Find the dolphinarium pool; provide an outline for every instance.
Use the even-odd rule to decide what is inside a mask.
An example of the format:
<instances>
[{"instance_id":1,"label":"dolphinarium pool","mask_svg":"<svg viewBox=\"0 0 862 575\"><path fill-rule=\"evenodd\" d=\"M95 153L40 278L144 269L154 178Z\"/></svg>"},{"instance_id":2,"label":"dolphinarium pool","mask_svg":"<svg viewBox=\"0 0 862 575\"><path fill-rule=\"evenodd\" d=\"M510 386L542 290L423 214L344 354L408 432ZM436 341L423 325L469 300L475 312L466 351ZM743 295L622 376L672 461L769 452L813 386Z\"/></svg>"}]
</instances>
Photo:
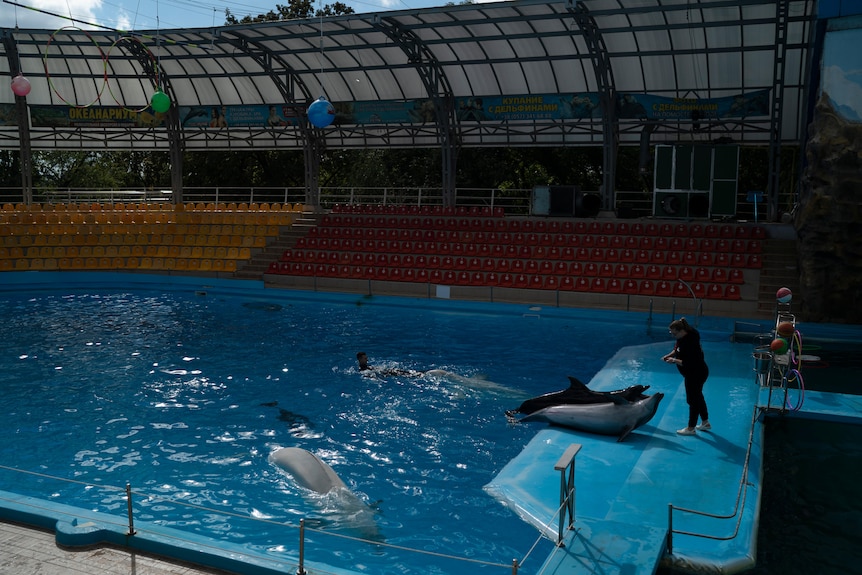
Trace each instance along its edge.
<instances>
[{"instance_id":1,"label":"dolphinarium pool","mask_svg":"<svg viewBox=\"0 0 862 575\"><path fill-rule=\"evenodd\" d=\"M307 520L306 560L377 574L501 572L499 566L525 557L537 539L537 532L482 489L545 424L511 426L503 414L527 397L566 387L568 374L587 382L620 347L667 340L668 317L524 306L223 288L186 282L124 281L122 274L92 274L92 281L43 284L0 292L0 341L0 388L5 430L0 489L125 517L125 484L135 491L135 521L152 522L239 545L255 553L296 557L298 521ZM358 521L355 511L342 509L339 501L307 491L267 460L271 452L285 446L303 447L327 462L368 507L372 521ZM371 364L419 370L442 369L460 376L366 378L356 370L356 351L367 351ZM552 544L544 540L519 572L536 574ZM729 331L720 319L701 325L704 339L727 340ZM360 537L388 545L368 546L351 538Z\"/></svg>"}]
</instances>

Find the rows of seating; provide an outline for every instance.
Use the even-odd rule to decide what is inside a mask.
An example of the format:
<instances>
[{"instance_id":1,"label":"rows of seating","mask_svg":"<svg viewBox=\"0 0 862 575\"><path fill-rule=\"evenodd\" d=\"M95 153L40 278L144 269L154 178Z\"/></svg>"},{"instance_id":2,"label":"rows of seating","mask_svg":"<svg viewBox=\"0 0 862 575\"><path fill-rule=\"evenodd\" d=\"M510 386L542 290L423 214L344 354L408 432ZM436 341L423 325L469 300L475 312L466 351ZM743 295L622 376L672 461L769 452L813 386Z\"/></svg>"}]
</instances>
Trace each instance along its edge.
<instances>
[{"instance_id":1,"label":"rows of seating","mask_svg":"<svg viewBox=\"0 0 862 575\"><path fill-rule=\"evenodd\" d=\"M356 214L330 213L323 218L318 231L324 233L328 230L370 227L384 229L395 229L474 232L557 234L641 236L655 236L683 238L766 239L765 227L759 226L750 226L723 224L637 222L617 221L598 221L522 218L427 216L412 214Z\"/></svg>"},{"instance_id":2,"label":"rows of seating","mask_svg":"<svg viewBox=\"0 0 862 575\"><path fill-rule=\"evenodd\" d=\"M668 296L689 296L692 292L699 297L740 299L740 287L745 281L744 270L760 268L765 229L759 226L671 223L457 217L408 214L333 213L268 268L271 274L441 283L454 285L495 286Z\"/></svg>"},{"instance_id":3,"label":"rows of seating","mask_svg":"<svg viewBox=\"0 0 862 575\"><path fill-rule=\"evenodd\" d=\"M291 207L263 205L241 205L243 211L221 211L241 208L228 204L176 205L162 202L151 204L104 204L15 206L7 203L0 210L0 271L20 270L87 269L135 269L234 272L241 261L251 259L253 248L262 248L280 233L282 226L291 225L298 213Z\"/></svg>"},{"instance_id":4,"label":"rows of seating","mask_svg":"<svg viewBox=\"0 0 862 575\"><path fill-rule=\"evenodd\" d=\"M466 286L519 288L672 297L689 297L693 294L700 298L739 300L741 296L739 281L729 283L709 277L712 283L701 281L682 282L677 280L684 278L664 279L663 275L653 278L630 277L626 278L584 275L580 276L557 274L497 272L493 271L448 270L420 268L392 268L369 266L295 264L272 262L268 273L307 276L429 283Z\"/></svg>"},{"instance_id":5,"label":"rows of seating","mask_svg":"<svg viewBox=\"0 0 862 575\"><path fill-rule=\"evenodd\" d=\"M478 206L466 206L418 205L396 205L392 204L386 205L364 204L338 204L333 206L330 213L336 217L341 214L401 215L456 216L491 217L500 218L504 217L504 211L502 207Z\"/></svg>"},{"instance_id":6,"label":"rows of seating","mask_svg":"<svg viewBox=\"0 0 862 575\"><path fill-rule=\"evenodd\" d=\"M172 271L231 272L235 272L237 268L237 259L140 257L80 257L10 259L0 260L0 271L63 270L139 270Z\"/></svg>"}]
</instances>

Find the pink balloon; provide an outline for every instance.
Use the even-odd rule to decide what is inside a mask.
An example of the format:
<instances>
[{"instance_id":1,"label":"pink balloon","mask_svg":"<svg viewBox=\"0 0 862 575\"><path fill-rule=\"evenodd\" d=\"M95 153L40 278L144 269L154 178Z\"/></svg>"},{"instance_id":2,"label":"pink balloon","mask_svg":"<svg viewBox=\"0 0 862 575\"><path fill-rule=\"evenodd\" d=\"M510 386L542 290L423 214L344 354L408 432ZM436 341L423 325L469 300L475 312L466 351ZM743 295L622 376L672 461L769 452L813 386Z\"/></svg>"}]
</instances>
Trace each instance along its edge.
<instances>
[{"instance_id":1,"label":"pink balloon","mask_svg":"<svg viewBox=\"0 0 862 575\"><path fill-rule=\"evenodd\" d=\"M19 74L12 79L11 86L12 90L15 95L20 97L24 97L28 95L31 89L31 85L28 79L21 74Z\"/></svg>"}]
</instances>

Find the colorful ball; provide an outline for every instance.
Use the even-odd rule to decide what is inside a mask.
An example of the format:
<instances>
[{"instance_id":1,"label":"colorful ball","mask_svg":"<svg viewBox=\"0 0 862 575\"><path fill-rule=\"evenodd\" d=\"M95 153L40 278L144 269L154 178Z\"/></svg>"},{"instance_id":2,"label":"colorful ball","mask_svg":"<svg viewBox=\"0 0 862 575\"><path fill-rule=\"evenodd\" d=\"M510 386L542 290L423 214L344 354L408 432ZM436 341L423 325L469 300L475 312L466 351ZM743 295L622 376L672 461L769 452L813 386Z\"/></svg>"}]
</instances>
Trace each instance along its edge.
<instances>
[{"instance_id":1,"label":"colorful ball","mask_svg":"<svg viewBox=\"0 0 862 575\"><path fill-rule=\"evenodd\" d=\"M786 287L782 287L777 290L776 295L776 299L781 303L790 303L792 299L792 291Z\"/></svg>"},{"instance_id":2,"label":"colorful ball","mask_svg":"<svg viewBox=\"0 0 862 575\"><path fill-rule=\"evenodd\" d=\"M788 341L782 338L777 338L770 343L770 349L773 353L778 354L783 354L787 353L788 349Z\"/></svg>"},{"instance_id":3,"label":"colorful ball","mask_svg":"<svg viewBox=\"0 0 862 575\"><path fill-rule=\"evenodd\" d=\"M794 326L791 322L785 321L778 324L776 331L778 335L782 337L787 338L792 336L795 330Z\"/></svg>"},{"instance_id":4,"label":"colorful ball","mask_svg":"<svg viewBox=\"0 0 862 575\"><path fill-rule=\"evenodd\" d=\"M150 104L154 112L161 113L167 112L170 107L171 103L169 96L160 90L158 90L152 95Z\"/></svg>"},{"instance_id":5,"label":"colorful ball","mask_svg":"<svg viewBox=\"0 0 862 575\"><path fill-rule=\"evenodd\" d=\"M324 128L332 124L335 118L335 110L331 103L322 96L310 105L307 110L307 116L312 125L319 128Z\"/></svg>"},{"instance_id":6,"label":"colorful ball","mask_svg":"<svg viewBox=\"0 0 862 575\"><path fill-rule=\"evenodd\" d=\"M11 84L11 88L13 92L16 96L23 97L28 95L31 89L31 85L28 79L19 73L12 80Z\"/></svg>"}]
</instances>

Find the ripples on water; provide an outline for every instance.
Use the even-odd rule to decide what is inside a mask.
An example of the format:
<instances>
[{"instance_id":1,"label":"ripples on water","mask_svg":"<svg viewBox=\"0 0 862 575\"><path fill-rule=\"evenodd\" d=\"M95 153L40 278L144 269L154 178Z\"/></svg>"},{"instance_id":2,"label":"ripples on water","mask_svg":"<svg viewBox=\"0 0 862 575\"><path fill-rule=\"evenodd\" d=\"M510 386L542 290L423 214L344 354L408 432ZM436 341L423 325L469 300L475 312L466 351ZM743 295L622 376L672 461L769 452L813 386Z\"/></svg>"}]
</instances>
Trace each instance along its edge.
<instances>
[{"instance_id":1,"label":"ripples on water","mask_svg":"<svg viewBox=\"0 0 862 575\"><path fill-rule=\"evenodd\" d=\"M40 292L29 297L2 296L0 336L6 344L0 363L0 384L10 437L3 447L4 464L111 489L90 487L0 472L0 488L121 515L126 511L122 489L128 481L135 491L136 520L164 524L274 552L296 549L296 531L270 522L258 523L178 504L185 504L295 525L303 516L311 527L357 536L356 517L335 501L303 490L266 459L277 447L299 446L318 454L370 507L378 537L394 544L499 563L523 557L538 534L481 489L533 437L537 427L508 425L503 414L525 397L565 387L567 374L588 381L620 347L653 341L645 326L602 325L585 319L524 317L516 306L501 315L392 306L307 301L251 302L229 297L137 292L96 294ZM311 532L307 546L309 559L377 573L464 573L464 565L383 548L373 550ZM355 370L355 353L364 349L373 363L410 369L443 369L461 376L366 378ZM548 552L545 546L521 572L534 572Z\"/></svg>"}]
</instances>

